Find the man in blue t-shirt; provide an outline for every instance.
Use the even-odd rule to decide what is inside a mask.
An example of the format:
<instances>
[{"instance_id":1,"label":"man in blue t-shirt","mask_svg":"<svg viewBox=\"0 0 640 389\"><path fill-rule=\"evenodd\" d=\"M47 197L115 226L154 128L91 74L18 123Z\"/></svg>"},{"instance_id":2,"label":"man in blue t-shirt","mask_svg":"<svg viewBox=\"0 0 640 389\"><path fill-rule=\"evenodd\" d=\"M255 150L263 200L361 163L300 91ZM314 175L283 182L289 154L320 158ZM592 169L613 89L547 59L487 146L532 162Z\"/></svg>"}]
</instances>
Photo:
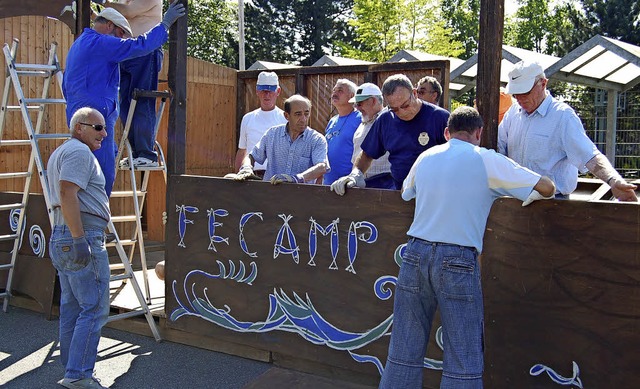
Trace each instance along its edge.
<instances>
[{"instance_id":1,"label":"man in blue t-shirt","mask_svg":"<svg viewBox=\"0 0 640 389\"><path fill-rule=\"evenodd\" d=\"M331 189L339 195L344 195L347 187L365 187L364 175L373 160L383 156L388 151L391 168L391 174L394 180L396 189L400 189L404 180L417 157L424 151L433 146L445 143L444 131L449 117L449 112L441 108L418 99L416 91L408 77L402 74L397 74L386 78L382 88L382 93L387 105L375 122L361 146L362 151L355 161L353 169L351 173L338 179L331 185Z\"/></svg>"},{"instance_id":2,"label":"man in blue t-shirt","mask_svg":"<svg viewBox=\"0 0 640 389\"><path fill-rule=\"evenodd\" d=\"M355 109L354 104L349 101L355 96L357 85L348 79L338 79L332 91L331 98L331 103L339 113L330 119L325 130L325 135L328 146L328 158L332 169L323 176L323 185L330 185L337 179L350 173L352 169L351 157L353 153L354 144L353 139L354 134L361 122L362 118L360 112Z\"/></svg>"}]
</instances>

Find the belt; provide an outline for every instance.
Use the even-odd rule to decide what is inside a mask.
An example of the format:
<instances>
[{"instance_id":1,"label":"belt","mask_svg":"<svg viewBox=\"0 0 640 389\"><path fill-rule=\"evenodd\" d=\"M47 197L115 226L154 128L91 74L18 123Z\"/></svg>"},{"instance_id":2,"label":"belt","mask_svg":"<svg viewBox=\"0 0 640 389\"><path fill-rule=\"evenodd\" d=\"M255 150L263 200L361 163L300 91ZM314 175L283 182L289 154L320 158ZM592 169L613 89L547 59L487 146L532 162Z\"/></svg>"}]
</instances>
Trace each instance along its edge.
<instances>
[{"instance_id":1,"label":"belt","mask_svg":"<svg viewBox=\"0 0 640 389\"><path fill-rule=\"evenodd\" d=\"M476 248L474 247L468 246L464 246L455 244L440 242L434 242L415 237L410 237L409 241L416 241L423 244L434 246L444 246L455 247L467 250L469 250L477 254L478 252Z\"/></svg>"},{"instance_id":2,"label":"belt","mask_svg":"<svg viewBox=\"0 0 640 389\"><path fill-rule=\"evenodd\" d=\"M99 216L84 212L80 212L81 220L83 226L94 227L101 229L105 229L107 227L108 221ZM66 225L60 205L52 208L53 219L54 225Z\"/></svg>"}]
</instances>

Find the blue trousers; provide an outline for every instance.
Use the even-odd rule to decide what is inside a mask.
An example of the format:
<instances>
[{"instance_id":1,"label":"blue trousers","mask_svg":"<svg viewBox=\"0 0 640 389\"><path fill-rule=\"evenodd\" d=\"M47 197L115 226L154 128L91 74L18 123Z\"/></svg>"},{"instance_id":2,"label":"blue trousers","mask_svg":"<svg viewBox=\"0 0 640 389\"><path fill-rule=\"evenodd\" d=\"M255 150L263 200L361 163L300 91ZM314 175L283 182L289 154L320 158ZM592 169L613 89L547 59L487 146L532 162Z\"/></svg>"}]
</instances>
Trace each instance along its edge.
<instances>
[{"instance_id":1,"label":"blue trousers","mask_svg":"<svg viewBox=\"0 0 640 389\"><path fill-rule=\"evenodd\" d=\"M433 318L438 307L441 315L443 339L443 369L440 388L453 389L482 389L483 357L483 299L480 280L480 269L475 249L466 247L411 238L403 256L394 299L394 318L387 362L379 387L383 389L396 388L401 389L422 388L423 360L426 354Z\"/></svg>"},{"instance_id":2,"label":"blue trousers","mask_svg":"<svg viewBox=\"0 0 640 389\"><path fill-rule=\"evenodd\" d=\"M158 83L158 74L161 69L163 56L162 50L158 49L144 56L129 59L120 63L120 119L124 127L128 116L134 89L149 90L156 90ZM154 150L155 138L156 98L139 98L136 104L135 113L133 117L128 136L132 149L134 158L143 157L157 162L157 156Z\"/></svg>"},{"instance_id":3,"label":"blue trousers","mask_svg":"<svg viewBox=\"0 0 640 389\"><path fill-rule=\"evenodd\" d=\"M50 241L50 254L53 265L57 269L61 287L60 308L60 347L61 361L65 368L65 378L80 379L92 377L97 355L97 350L102 328L107 322L109 310L109 280L110 276L107 250L104 244L104 230L96 228L85 227L85 234L91 249L91 260L86 266L82 267L71 260L70 251L72 244L72 236L67 226L57 224L54 228Z\"/></svg>"}]
</instances>

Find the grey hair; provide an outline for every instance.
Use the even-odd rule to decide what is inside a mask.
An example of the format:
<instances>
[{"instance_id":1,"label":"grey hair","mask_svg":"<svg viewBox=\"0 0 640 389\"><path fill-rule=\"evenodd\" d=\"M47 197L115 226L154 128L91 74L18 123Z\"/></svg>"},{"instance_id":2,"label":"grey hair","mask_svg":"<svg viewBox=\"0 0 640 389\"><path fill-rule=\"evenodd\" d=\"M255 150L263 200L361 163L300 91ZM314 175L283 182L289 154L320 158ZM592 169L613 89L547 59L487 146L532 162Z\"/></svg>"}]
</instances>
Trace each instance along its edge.
<instances>
[{"instance_id":1,"label":"grey hair","mask_svg":"<svg viewBox=\"0 0 640 389\"><path fill-rule=\"evenodd\" d=\"M424 77L418 81L416 88L418 88L423 84L428 84L431 88L431 89L437 93L437 99L439 99L442 94L442 87L441 85L435 77L430 76L426 76Z\"/></svg>"},{"instance_id":2,"label":"grey hair","mask_svg":"<svg viewBox=\"0 0 640 389\"><path fill-rule=\"evenodd\" d=\"M344 79L339 79L337 80L335 85L341 84L342 85L346 85L351 93L351 95L355 95L357 89L357 85L353 82L347 79L342 78Z\"/></svg>"},{"instance_id":3,"label":"grey hair","mask_svg":"<svg viewBox=\"0 0 640 389\"><path fill-rule=\"evenodd\" d=\"M393 94L399 88L404 88L411 92L413 91L413 86L410 80L406 75L402 74L396 74L388 77L384 82L382 88L382 92L383 96L388 96Z\"/></svg>"},{"instance_id":4,"label":"grey hair","mask_svg":"<svg viewBox=\"0 0 640 389\"><path fill-rule=\"evenodd\" d=\"M69 131L73 134L75 128L77 123L87 121L90 116L95 115L99 116L104 122L104 116L97 110L93 108L89 107L82 107L75 111L70 121L70 126Z\"/></svg>"}]
</instances>

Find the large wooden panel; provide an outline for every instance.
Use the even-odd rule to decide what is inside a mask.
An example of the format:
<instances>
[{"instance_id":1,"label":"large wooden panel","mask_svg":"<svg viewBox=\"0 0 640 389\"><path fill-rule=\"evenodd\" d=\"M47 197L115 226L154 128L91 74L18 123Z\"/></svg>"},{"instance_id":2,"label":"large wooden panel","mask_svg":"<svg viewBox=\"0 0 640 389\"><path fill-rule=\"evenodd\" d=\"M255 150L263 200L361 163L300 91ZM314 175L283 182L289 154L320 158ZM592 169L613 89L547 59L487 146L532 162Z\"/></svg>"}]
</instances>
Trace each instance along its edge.
<instances>
[{"instance_id":1,"label":"large wooden panel","mask_svg":"<svg viewBox=\"0 0 640 389\"><path fill-rule=\"evenodd\" d=\"M263 182L240 183L217 178L180 176L172 177L166 250L167 271L166 306L169 327L269 351L280 360L325 364L330 369L347 369L363 376L362 382L370 383L380 377L374 363L357 363L361 356L384 363L389 337L376 338L379 330L387 335L393 300L383 298L393 294L398 267L394 259L395 250L407 240L405 234L412 218L413 204L401 201L399 192L366 189L349 191L345 197L338 197L323 186L299 185L272 186ZM502 199L495 202L487 227L481 263L485 304L485 384L490 388L554 387L551 377L585 387L637 387L640 383L635 370L639 360L634 351L640 346L638 323L640 291L640 206L635 204L545 201L523 208L518 200ZM432 333L427 362L439 367L443 354ZM437 388L439 384L440 372L425 367L425 387ZM365 242L371 239L370 226L376 226L376 242ZM338 239L333 263L332 238Z\"/></svg>"},{"instance_id":2,"label":"large wooden panel","mask_svg":"<svg viewBox=\"0 0 640 389\"><path fill-rule=\"evenodd\" d=\"M545 371L551 369L571 382L576 367L579 371L572 387L580 380L585 388L631 388L640 386L640 377L636 371L640 358L637 351L640 347L640 205L633 204L562 201L533 205L532 209L523 210L515 200L499 200L493 207L485 238L485 252L482 259L483 282L485 297L486 341L486 384L492 388L512 387L543 388L553 387L553 382Z\"/></svg>"}]
</instances>

